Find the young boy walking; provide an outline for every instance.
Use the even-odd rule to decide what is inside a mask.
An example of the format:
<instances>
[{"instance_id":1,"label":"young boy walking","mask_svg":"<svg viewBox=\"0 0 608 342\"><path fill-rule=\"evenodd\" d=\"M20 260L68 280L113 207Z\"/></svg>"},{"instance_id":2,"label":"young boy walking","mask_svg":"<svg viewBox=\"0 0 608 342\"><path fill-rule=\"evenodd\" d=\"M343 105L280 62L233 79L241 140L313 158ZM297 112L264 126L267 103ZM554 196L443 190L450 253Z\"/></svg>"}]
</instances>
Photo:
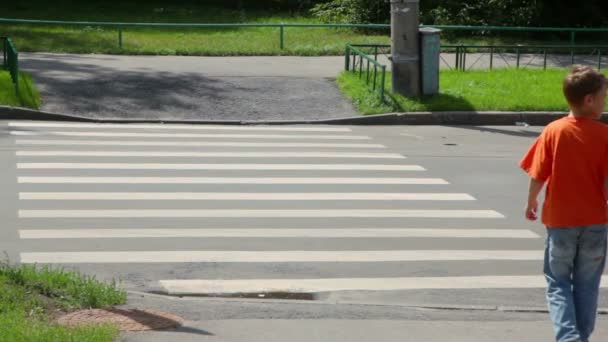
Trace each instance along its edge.
<instances>
[{"instance_id":1,"label":"young boy walking","mask_svg":"<svg viewBox=\"0 0 608 342\"><path fill-rule=\"evenodd\" d=\"M546 297L556 336L557 342L587 342L594 329L597 311L600 280L606 263L608 208L606 203L608 192L608 127L599 121L605 106L607 81L604 75L590 67L576 66L563 82L563 90L571 111L569 115L548 125L519 164L530 176L529 195L525 215L528 220L536 220L538 207L537 198L545 182L547 186L541 221L547 228L547 236L544 261L544 272L547 282Z\"/></svg>"}]
</instances>

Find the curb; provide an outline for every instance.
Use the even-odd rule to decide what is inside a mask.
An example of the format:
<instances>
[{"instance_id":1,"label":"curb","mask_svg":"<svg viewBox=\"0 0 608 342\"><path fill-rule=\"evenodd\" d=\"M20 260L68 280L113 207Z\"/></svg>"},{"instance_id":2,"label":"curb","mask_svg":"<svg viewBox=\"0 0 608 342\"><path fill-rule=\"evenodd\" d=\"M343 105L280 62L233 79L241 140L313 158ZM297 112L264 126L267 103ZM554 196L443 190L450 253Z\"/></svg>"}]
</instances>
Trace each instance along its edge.
<instances>
[{"instance_id":1,"label":"curb","mask_svg":"<svg viewBox=\"0 0 608 342\"><path fill-rule=\"evenodd\" d=\"M9 120L69 121L107 123L160 123L193 124L238 125L283 125L304 124L349 125L470 125L474 126L479 125L512 126L517 124L535 126L544 126L568 114L564 112L499 112L495 111L479 112L431 112L395 113L316 120L261 120L257 121L235 120L206 120L146 119L102 118L61 113L55 113L16 107L0 106L0 119ZM603 122L608 122L608 113L603 118Z\"/></svg>"},{"instance_id":2,"label":"curb","mask_svg":"<svg viewBox=\"0 0 608 342\"><path fill-rule=\"evenodd\" d=\"M263 303L286 304L323 305L331 305L389 307L399 307L417 310L461 311L489 311L509 313L539 313L548 314L548 310L546 307L524 306L476 305L432 304L388 303L348 302L338 302L318 300L304 300L282 299L258 298L241 298L217 296L210 297L204 296L173 295L165 293L157 292L152 293L148 292L132 291L126 291L132 295L170 300L189 301L229 302L248 303ZM608 315L608 307L603 308L598 308L598 315Z\"/></svg>"}]
</instances>

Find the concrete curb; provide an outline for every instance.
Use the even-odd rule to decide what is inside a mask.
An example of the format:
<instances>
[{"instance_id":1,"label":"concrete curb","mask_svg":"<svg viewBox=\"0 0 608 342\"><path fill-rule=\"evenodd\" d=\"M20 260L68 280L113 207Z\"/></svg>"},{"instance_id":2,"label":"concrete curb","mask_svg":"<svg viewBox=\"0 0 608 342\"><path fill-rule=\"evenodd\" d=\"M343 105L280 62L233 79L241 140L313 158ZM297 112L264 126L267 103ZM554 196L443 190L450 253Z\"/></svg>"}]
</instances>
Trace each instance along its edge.
<instances>
[{"instance_id":1,"label":"concrete curb","mask_svg":"<svg viewBox=\"0 0 608 342\"><path fill-rule=\"evenodd\" d=\"M48 112L16 107L0 106L0 119L9 120L69 121L109 123L170 123L193 124L254 125L318 124L345 125L494 125L498 126L505 125L511 126L521 122L533 126L543 126L566 115L564 112L497 112L493 111L483 112L431 112L395 113L316 120L267 120L253 121L225 120L177 120L173 119L167 120L154 118L148 119L131 119L112 117L99 117ZM605 115L603 120L608 123L608 115Z\"/></svg>"},{"instance_id":2,"label":"concrete curb","mask_svg":"<svg viewBox=\"0 0 608 342\"><path fill-rule=\"evenodd\" d=\"M295 304L316 305L332 305L357 306L368 306L399 307L420 310L462 311L493 311L517 313L540 313L547 314L548 310L545 306L541 307L527 306L506 306L484 305L465 305L443 304L432 304L428 305L420 304L398 303L381 303L359 302L338 302L319 300L276 299L268 298L241 298L217 296L213 297L180 295L172 295L165 293L155 293L128 290L128 294L143 297L149 297L161 299L183 301L195 301L251 303ZM604 308L598 308L598 315L608 315L608 307Z\"/></svg>"}]
</instances>

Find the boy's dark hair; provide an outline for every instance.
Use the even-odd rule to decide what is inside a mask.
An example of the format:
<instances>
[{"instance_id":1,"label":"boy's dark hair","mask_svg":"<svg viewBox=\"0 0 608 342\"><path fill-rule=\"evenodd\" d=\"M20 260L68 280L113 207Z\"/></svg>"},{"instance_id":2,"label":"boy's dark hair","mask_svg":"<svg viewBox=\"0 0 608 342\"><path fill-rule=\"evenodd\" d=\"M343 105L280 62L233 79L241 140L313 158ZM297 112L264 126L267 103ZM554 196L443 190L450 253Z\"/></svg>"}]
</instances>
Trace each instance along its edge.
<instances>
[{"instance_id":1,"label":"boy's dark hair","mask_svg":"<svg viewBox=\"0 0 608 342\"><path fill-rule=\"evenodd\" d=\"M572 71L570 73L565 79L563 83L563 92L569 104L575 106L581 105L583 103L585 96L596 93L602 89L606 85L607 81L605 75L593 68L588 66L582 66L578 65L573 67Z\"/></svg>"}]
</instances>

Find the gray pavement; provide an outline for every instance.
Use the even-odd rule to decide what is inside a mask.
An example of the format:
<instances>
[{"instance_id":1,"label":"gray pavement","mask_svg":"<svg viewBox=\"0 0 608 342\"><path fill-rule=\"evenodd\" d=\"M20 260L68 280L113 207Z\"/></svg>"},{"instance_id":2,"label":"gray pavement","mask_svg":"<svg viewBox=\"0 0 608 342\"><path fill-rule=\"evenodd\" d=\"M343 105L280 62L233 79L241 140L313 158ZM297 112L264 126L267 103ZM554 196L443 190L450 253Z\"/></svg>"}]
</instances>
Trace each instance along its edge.
<instances>
[{"instance_id":1,"label":"gray pavement","mask_svg":"<svg viewBox=\"0 0 608 342\"><path fill-rule=\"evenodd\" d=\"M344 57L203 57L169 56L128 56L24 53L20 56L22 69L33 74L43 97L42 111L78 115L95 119L200 120L243 120L247 121L266 120L312 120L340 118L359 115L350 101L343 97L335 82L337 76L344 68ZM473 53L467 55L466 69L484 69L490 66L490 54ZM494 54L493 63L495 67L514 67L516 63L516 54ZM540 67L543 63L543 55L523 54L520 63L522 67ZM568 67L571 63L570 55L550 55L547 62L550 67ZM455 64L455 54L442 54L441 68L453 68ZM597 56L576 56L575 62L597 66ZM386 55L379 55L379 61L390 68L390 62ZM608 57L604 57L603 64L608 63Z\"/></svg>"},{"instance_id":2,"label":"gray pavement","mask_svg":"<svg viewBox=\"0 0 608 342\"><path fill-rule=\"evenodd\" d=\"M202 120L314 120L358 115L353 105L343 97L334 80L338 73L330 58L265 57L261 58L222 58L87 55L46 54L25 53L21 55L22 70L32 73L43 98L42 111L80 115L98 119Z\"/></svg>"},{"instance_id":3,"label":"gray pavement","mask_svg":"<svg viewBox=\"0 0 608 342\"><path fill-rule=\"evenodd\" d=\"M344 305L337 303L311 303L259 300L231 300L188 298L167 298L131 295L129 307L142 307L169 311L180 315L187 320L182 327L171 331L128 333L123 334L124 341L181 341L270 342L287 340L296 342L327 341L352 341L356 342L379 341L427 341L431 342L456 341L476 342L495 341L505 342L518 341L553 341L551 324L545 313L521 313L474 310L469 311L418 309L394 305ZM598 322L593 341L601 341L608 336L608 322L603 315Z\"/></svg>"},{"instance_id":4,"label":"gray pavement","mask_svg":"<svg viewBox=\"0 0 608 342\"><path fill-rule=\"evenodd\" d=\"M239 341L246 336L271 341L291 332L303 340L314 340L315 331L333 341L354 338L364 326L390 341L414 326L421 327L416 338L433 341L443 336L437 327L445 326L452 341L472 336L463 332L480 321L485 327L475 332L473 341L487 341L489 336L521 336L518 326L539 341L551 336L545 314L521 313L517 310L543 310L542 255L544 227L526 222L520 214L528 180L515 164L541 129L537 127L357 126L231 126L113 125L4 121L0 123L1 218L0 247L12 261L50 263L76 269L104 280L118 279L122 286L131 292L130 305L163 309L183 315L189 322L182 332L154 335L153 339L198 338L196 331L211 331L210 340ZM186 298L182 300L135 294L140 292L181 293L179 287L164 281L181 281L188 291L201 295L230 294L240 299ZM410 193L411 200L354 199L365 194L392 196ZM272 301L278 288L310 301ZM206 194L207 199L162 199L167 195L188 196ZM347 194L343 199L306 199L313 195ZM335 285L346 278L353 287L342 291ZM135 201L101 196L118 195L140 196ZM447 200L448 194L462 194L474 197ZM323 217L323 211L343 213L341 217ZM396 260L382 259L393 253L406 253ZM608 307L607 293L602 290L601 307ZM239 298L244 291L263 301ZM314 260L315 253L330 253L322 260ZM262 210L272 210L263 217L251 217ZM459 253L472 253L473 259L454 256ZM261 200L271 192L280 199ZM387 330L403 320L402 329ZM357 260L347 259L352 251L359 256ZM373 217L370 210L387 210ZM265 293L264 286L274 286L272 293ZM395 217L393 213L408 213L409 217ZM338 229L338 235L326 236L333 229ZM407 166L416 168L408 170L390 170ZM298 329L292 319L303 320ZM437 310L415 308L421 306L443 309ZM331 328L333 319L343 320ZM503 257L491 257L499 250ZM133 335L136 341L148 337ZM512 325L497 322L518 321ZM530 319L543 324L529 324Z\"/></svg>"},{"instance_id":5,"label":"gray pavement","mask_svg":"<svg viewBox=\"0 0 608 342\"><path fill-rule=\"evenodd\" d=\"M459 342L482 341L510 342L515 341L550 341L554 339L549 322L496 322L489 323L484 321L466 322L441 321L361 320L348 320L336 319L334 320L248 320L208 321L194 323L174 332L150 333L135 333L126 335L125 341L176 341L211 341L234 342L240 341L279 342L287 340L295 342L328 341L351 341L355 342L382 341L398 341ZM607 321L599 321L600 327L594 336L597 342L608 336L604 327Z\"/></svg>"}]
</instances>

